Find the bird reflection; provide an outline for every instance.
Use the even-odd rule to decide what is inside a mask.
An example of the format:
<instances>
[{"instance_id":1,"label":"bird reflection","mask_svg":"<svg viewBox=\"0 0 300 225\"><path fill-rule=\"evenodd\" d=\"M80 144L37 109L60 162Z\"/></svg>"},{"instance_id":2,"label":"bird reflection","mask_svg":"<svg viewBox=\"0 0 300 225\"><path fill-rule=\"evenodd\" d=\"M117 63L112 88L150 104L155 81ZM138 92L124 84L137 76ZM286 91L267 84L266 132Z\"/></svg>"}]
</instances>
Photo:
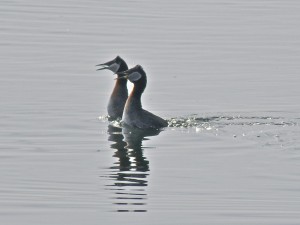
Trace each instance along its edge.
<instances>
[{"instance_id":1,"label":"bird reflection","mask_svg":"<svg viewBox=\"0 0 300 225\"><path fill-rule=\"evenodd\" d=\"M117 210L119 212L146 212L146 206L147 196L146 187L148 186L148 182L147 178L149 174L149 162L143 153L142 141L147 140L145 137L158 135L161 130L145 130L122 127L122 128L109 125L108 127L109 141L113 142L110 147L115 151L113 155L117 160L110 168L110 173L109 178L111 178L114 183L108 186L110 190L114 191L113 204L120 206Z\"/></svg>"}]
</instances>

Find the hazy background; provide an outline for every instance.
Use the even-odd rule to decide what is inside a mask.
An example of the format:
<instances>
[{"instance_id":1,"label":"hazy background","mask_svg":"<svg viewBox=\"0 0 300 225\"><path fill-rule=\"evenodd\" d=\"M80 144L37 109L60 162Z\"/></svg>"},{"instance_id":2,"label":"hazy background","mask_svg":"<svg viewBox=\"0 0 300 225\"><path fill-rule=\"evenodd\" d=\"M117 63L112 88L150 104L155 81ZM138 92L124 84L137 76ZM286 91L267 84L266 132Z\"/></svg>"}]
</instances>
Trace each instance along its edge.
<instances>
[{"instance_id":1,"label":"hazy background","mask_svg":"<svg viewBox=\"0 0 300 225\"><path fill-rule=\"evenodd\" d=\"M106 224L118 222L125 224L299 224L300 220L299 156L300 34L300 2L295 0L271 0L249 1L244 0L158 1L82 1L78 0L24 1L2 0L0 8L0 167L0 220L6 224ZM95 65L112 59L117 55L123 57L131 67L140 63L148 74L148 85L142 99L145 108L165 118L182 117L183 122L195 119L195 125L188 128L168 128L157 136L149 138L136 148L127 150L122 135L108 132L108 121L97 118L106 114L106 105L114 83L111 71L96 71ZM122 171L123 152L134 167L126 171ZM140 170L136 164L140 160L147 166ZM131 196L143 196L139 201ZM119 181L124 186L118 189Z\"/></svg>"}]
</instances>

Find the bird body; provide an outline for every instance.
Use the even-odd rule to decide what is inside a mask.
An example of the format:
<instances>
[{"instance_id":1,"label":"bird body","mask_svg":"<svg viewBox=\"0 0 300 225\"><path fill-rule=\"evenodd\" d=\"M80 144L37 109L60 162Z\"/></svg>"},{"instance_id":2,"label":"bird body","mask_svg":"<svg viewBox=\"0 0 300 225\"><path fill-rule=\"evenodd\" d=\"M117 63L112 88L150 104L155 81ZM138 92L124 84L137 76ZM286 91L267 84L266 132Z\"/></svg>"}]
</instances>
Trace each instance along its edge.
<instances>
[{"instance_id":1,"label":"bird body","mask_svg":"<svg viewBox=\"0 0 300 225\"><path fill-rule=\"evenodd\" d=\"M122 123L128 126L135 127L143 129L158 129L169 126L168 125L167 121L142 108L141 97L146 87L147 81L146 74L141 66L137 65L131 69L118 74L122 76L118 79L127 79L132 82L134 86L132 91L126 102L122 118Z\"/></svg>"}]
</instances>

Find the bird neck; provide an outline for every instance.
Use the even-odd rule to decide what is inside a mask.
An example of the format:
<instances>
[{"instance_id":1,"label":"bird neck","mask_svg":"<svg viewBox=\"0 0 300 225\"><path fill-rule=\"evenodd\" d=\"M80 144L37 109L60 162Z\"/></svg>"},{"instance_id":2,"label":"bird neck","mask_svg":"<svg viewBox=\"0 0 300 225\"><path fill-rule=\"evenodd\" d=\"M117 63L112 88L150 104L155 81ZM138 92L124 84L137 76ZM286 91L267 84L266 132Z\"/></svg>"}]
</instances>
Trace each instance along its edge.
<instances>
[{"instance_id":1,"label":"bird neck","mask_svg":"<svg viewBox=\"0 0 300 225\"><path fill-rule=\"evenodd\" d=\"M129 98L130 100L130 105L134 105L134 108L138 109L142 109L141 98L143 92L144 91L140 89L135 86L134 87L131 93Z\"/></svg>"},{"instance_id":2,"label":"bird neck","mask_svg":"<svg viewBox=\"0 0 300 225\"><path fill-rule=\"evenodd\" d=\"M138 82L134 83L134 86L132 91L130 95L131 103L137 108L142 109L141 98L142 95L146 87L147 81L146 76L143 76Z\"/></svg>"},{"instance_id":3,"label":"bird neck","mask_svg":"<svg viewBox=\"0 0 300 225\"><path fill-rule=\"evenodd\" d=\"M126 88L127 91L127 79L117 79L115 85L115 89L118 88ZM120 66L117 72L115 73L122 72L128 70L128 67L126 63L124 62L123 61L120 65ZM119 75L118 76L119 78Z\"/></svg>"},{"instance_id":4,"label":"bird neck","mask_svg":"<svg viewBox=\"0 0 300 225\"><path fill-rule=\"evenodd\" d=\"M116 98L125 99L125 102L128 96L127 83L127 79L117 79L111 95L111 98Z\"/></svg>"},{"instance_id":5,"label":"bird neck","mask_svg":"<svg viewBox=\"0 0 300 225\"><path fill-rule=\"evenodd\" d=\"M120 66L117 72L122 72L128 70L128 66L127 65L125 62L122 62L120 65Z\"/></svg>"},{"instance_id":6,"label":"bird neck","mask_svg":"<svg viewBox=\"0 0 300 225\"><path fill-rule=\"evenodd\" d=\"M127 79L116 79L115 86L115 87L119 87L122 88L123 87L127 89Z\"/></svg>"}]
</instances>

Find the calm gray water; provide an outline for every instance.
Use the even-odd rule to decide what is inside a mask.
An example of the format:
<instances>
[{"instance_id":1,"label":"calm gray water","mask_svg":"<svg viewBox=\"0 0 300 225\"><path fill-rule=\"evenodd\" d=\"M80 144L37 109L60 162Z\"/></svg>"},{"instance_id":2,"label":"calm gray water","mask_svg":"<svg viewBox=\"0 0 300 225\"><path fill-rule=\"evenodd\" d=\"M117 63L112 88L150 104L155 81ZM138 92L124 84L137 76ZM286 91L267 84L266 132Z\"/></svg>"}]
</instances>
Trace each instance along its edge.
<instances>
[{"instance_id":1,"label":"calm gray water","mask_svg":"<svg viewBox=\"0 0 300 225\"><path fill-rule=\"evenodd\" d=\"M0 8L0 94L1 98L0 105L0 216L1 224L12 225L54 225L133 224L252 224L300 224L300 106L299 102L300 90L300 2L295 0L257 0L122 1L68 0L36 1L2 0ZM105 118L107 102L114 83L112 73L108 71L95 71L95 65L112 59L117 55L122 56L130 66L141 63L148 75L148 85L142 100L145 108L169 120L170 126L159 133L145 133L123 130L110 124Z\"/></svg>"}]
</instances>

